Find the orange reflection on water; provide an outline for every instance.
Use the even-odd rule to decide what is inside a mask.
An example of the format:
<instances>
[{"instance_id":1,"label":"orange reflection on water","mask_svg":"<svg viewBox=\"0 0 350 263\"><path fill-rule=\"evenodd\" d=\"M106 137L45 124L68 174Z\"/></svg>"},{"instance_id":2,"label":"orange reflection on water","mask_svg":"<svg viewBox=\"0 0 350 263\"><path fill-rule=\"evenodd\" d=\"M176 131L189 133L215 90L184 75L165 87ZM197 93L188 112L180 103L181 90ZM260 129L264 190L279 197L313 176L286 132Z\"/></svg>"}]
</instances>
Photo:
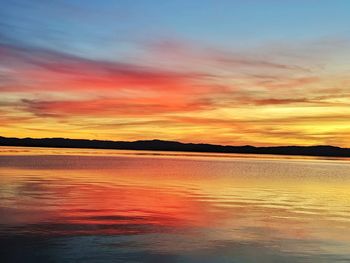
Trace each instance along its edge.
<instances>
[{"instance_id":1,"label":"orange reflection on water","mask_svg":"<svg viewBox=\"0 0 350 263\"><path fill-rule=\"evenodd\" d=\"M246 242L272 247L281 251L291 251L299 253L326 253L347 256L346 248L350 243L350 171L348 162L324 160L299 160L223 158L165 156L157 157L121 156L51 155L0 155L1 183L1 211L0 223L7 227L0 231L36 235L136 235L156 233L162 238L163 234L179 234L187 237L180 242L187 245L179 247L177 239L167 243L161 248L165 251L212 246L213 242Z\"/></svg>"},{"instance_id":2,"label":"orange reflection on water","mask_svg":"<svg viewBox=\"0 0 350 263\"><path fill-rule=\"evenodd\" d=\"M151 232L156 228L165 227L174 230L179 227L196 227L207 226L214 222L214 217L210 210L209 204L187 195L182 191L178 192L166 188L141 184L131 185L115 181L108 175L104 175L104 171L88 171L79 169L71 171L60 170L53 174L46 170L35 171L35 176L30 176L23 181L23 177L19 176L24 170L10 169L3 169L3 173L10 175L2 178L2 184L12 186L8 189L3 188L6 207L2 207L7 217L0 217L0 223L16 226L28 225L33 229L25 229L25 231L37 232L41 234L121 234L135 234Z\"/></svg>"}]
</instances>

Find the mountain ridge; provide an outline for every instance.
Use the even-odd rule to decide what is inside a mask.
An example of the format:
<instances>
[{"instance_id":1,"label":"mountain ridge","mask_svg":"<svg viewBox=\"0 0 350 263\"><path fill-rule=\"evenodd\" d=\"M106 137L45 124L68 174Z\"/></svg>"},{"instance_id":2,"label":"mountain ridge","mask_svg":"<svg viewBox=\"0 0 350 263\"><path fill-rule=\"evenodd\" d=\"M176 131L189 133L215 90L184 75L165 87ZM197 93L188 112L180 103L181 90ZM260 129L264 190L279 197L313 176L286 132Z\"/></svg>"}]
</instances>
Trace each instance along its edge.
<instances>
[{"instance_id":1,"label":"mountain ridge","mask_svg":"<svg viewBox=\"0 0 350 263\"><path fill-rule=\"evenodd\" d=\"M303 146L259 146L245 145L241 146L223 145L200 143L185 143L176 141L162 140L158 139L148 140L124 141L100 140L79 139L59 138L24 138L6 137L0 136L0 146L13 146L36 147L74 148L108 149L139 150L162 151L173 151L196 152L230 153L255 154L266 154L289 155L323 156L336 157L350 157L350 148L342 148L337 146L325 145Z\"/></svg>"}]
</instances>

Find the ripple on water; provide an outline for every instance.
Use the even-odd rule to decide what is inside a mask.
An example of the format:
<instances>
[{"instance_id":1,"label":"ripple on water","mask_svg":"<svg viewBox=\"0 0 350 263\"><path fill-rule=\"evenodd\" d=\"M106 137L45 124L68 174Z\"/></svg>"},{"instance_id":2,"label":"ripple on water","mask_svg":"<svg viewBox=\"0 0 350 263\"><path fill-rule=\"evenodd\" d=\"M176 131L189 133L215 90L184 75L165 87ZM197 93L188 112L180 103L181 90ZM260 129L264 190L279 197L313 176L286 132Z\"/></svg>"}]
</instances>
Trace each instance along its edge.
<instances>
[{"instance_id":1,"label":"ripple on water","mask_svg":"<svg viewBox=\"0 0 350 263\"><path fill-rule=\"evenodd\" d=\"M53 262L71 261L110 262L110 260L156 262L242 262L350 262L350 253L347 249L350 245L350 171L348 162L304 160L265 160L224 158L165 156L149 158L145 156L83 156L57 155L60 150L55 150L55 155L43 155L46 150L41 150L40 155L0 156L0 243L7 258L20 262L24 259L35 263L49 259ZM22 251L21 257L16 251Z\"/></svg>"}]
</instances>

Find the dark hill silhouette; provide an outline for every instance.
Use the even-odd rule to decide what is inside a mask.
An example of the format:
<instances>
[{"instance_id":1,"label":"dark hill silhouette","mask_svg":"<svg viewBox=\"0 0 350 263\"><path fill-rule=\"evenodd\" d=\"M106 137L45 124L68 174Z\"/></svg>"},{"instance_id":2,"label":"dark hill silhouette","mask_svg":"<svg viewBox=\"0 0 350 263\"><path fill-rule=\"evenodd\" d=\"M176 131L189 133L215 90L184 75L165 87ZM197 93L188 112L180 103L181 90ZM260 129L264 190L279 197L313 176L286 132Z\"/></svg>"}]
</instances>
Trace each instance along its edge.
<instances>
[{"instance_id":1,"label":"dark hill silhouette","mask_svg":"<svg viewBox=\"0 0 350 263\"><path fill-rule=\"evenodd\" d=\"M0 146L16 146L39 147L75 148L113 149L138 150L180 151L189 152L202 152L225 153L261 154L294 155L319 156L342 157L350 157L350 148L343 148L332 146L323 145L315 146L286 146L268 147L240 146L229 146L209 144L204 144L184 143L173 141L154 140L124 141L115 141L93 140L77 139L55 138L45 138L41 139L25 138L24 139L3 137L0 136Z\"/></svg>"}]
</instances>

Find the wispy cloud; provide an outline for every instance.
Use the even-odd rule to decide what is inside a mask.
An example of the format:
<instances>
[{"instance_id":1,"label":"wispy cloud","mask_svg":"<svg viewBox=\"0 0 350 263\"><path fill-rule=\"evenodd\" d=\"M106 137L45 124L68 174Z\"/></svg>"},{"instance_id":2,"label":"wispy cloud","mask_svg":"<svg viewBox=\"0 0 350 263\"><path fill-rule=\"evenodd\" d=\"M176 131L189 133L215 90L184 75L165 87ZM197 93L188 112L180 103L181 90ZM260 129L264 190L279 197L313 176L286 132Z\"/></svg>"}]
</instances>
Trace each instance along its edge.
<instances>
[{"instance_id":1,"label":"wispy cloud","mask_svg":"<svg viewBox=\"0 0 350 263\"><path fill-rule=\"evenodd\" d=\"M112 138L137 139L138 133L143 138L157 137L195 141L201 140L210 142L260 144L262 140L267 144L279 144L286 138L293 144L313 144L335 141L337 137L342 144L344 141L337 129L343 132L350 128L346 120L350 114L347 110L350 102L349 80L342 70L330 71L326 74L316 66L318 60L283 59L282 55L274 56L263 50L254 56L257 51L241 53L174 41L151 45L147 44L137 59L133 60L90 58L85 56L22 43L3 41L0 45L0 95L6 96L7 106L2 108L2 122L6 127L8 134L18 129L22 133L52 134L52 129L45 128L45 122L57 124L57 134L60 129L75 137L79 137L77 130L84 130L80 137L93 137L97 134ZM316 134L309 131L316 128L320 131ZM119 133L113 133L113 128L118 128ZM160 127L166 127L166 131L160 132ZM329 122L329 128L321 128ZM342 111L342 117L336 112Z\"/></svg>"}]
</instances>

